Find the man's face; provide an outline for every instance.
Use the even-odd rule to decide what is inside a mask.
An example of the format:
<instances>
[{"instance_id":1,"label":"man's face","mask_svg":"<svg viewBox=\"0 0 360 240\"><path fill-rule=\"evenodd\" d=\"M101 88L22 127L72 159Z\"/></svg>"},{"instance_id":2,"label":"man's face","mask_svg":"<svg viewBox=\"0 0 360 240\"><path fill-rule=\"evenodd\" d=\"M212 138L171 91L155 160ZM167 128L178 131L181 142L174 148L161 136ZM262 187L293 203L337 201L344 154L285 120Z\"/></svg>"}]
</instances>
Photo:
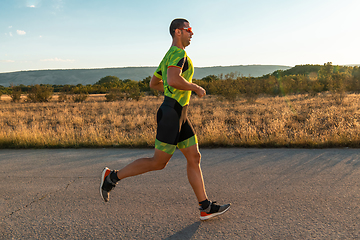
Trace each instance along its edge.
<instances>
[{"instance_id":1,"label":"man's face","mask_svg":"<svg viewBox=\"0 0 360 240\"><path fill-rule=\"evenodd\" d=\"M187 21L186 23L185 21L183 29L180 31L182 32L181 39L183 46L185 47L191 44L190 43L190 42L193 35L193 32L191 30L190 25Z\"/></svg>"}]
</instances>

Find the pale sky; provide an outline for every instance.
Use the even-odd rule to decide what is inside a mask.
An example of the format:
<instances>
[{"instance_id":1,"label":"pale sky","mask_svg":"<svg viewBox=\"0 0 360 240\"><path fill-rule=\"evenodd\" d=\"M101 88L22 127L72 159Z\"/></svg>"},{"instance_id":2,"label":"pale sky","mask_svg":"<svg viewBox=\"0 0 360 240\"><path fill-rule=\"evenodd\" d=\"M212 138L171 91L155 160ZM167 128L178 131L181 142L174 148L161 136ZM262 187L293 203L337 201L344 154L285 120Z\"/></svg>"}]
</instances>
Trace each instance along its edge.
<instances>
[{"instance_id":1,"label":"pale sky","mask_svg":"<svg viewBox=\"0 0 360 240\"><path fill-rule=\"evenodd\" d=\"M180 1L158 0L148 1L140 0L0 0L0 72L46 69L66 69L141 66L157 66L172 43L168 29L172 19L181 17L189 20L194 32L191 44L185 49L196 67L263 64L261 65L280 65L293 66L303 64L323 64L329 61L339 65L350 64L360 64L360 33L359 29L360 17L360 0L232 0Z\"/></svg>"}]
</instances>

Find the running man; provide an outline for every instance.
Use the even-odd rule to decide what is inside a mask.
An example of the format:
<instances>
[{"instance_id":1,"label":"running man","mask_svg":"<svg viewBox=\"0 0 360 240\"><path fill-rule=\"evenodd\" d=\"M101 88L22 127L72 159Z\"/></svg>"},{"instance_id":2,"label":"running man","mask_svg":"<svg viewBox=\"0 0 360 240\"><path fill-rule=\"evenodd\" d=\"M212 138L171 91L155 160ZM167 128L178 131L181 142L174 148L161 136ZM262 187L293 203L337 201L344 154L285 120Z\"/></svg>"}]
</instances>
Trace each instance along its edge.
<instances>
[{"instance_id":1,"label":"running man","mask_svg":"<svg viewBox=\"0 0 360 240\"><path fill-rule=\"evenodd\" d=\"M213 202L209 201L206 193L201 169L200 165L201 155L198 148L198 142L192 126L187 117L187 110L192 90L201 98L206 95L206 91L201 87L193 83L192 80L194 69L192 62L184 50L190 43L193 33L188 21L184 19L174 19L170 26L170 33L173 39L171 47L166 54L153 76L150 82L150 87L157 90L164 92L164 100L157 113L157 131L155 143L155 152L153 157L149 158L140 158L129 164L120 170L111 170L105 167L101 175L100 194L105 202L109 202L109 193L117 184L122 179L165 168L177 146L187 159L187 171L188 179L196 196L200 206L200 219L205 220L221 214L225 212L230 208L230 204L222 205L218 205Z\"/></svg>"}]
</instances>

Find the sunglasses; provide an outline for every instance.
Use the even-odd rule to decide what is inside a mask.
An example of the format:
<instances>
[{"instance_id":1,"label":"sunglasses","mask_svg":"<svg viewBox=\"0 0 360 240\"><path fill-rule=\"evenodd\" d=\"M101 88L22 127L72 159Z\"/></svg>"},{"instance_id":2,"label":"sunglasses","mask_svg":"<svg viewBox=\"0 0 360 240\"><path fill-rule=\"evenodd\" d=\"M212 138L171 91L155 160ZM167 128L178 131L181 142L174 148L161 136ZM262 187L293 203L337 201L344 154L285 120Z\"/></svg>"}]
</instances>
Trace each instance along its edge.
<instances>
[{"instance_id":1,"label":"sunglasses","mask_svg":"<svg viewBox=\"0 0 360 240\"><path fill-rule=\"evenodd\" d=\"M186 28L179 28L179 30L185 30L189 33L193 33L192 30L192 28L190 27Z\"/></svg>"}]
</instances>

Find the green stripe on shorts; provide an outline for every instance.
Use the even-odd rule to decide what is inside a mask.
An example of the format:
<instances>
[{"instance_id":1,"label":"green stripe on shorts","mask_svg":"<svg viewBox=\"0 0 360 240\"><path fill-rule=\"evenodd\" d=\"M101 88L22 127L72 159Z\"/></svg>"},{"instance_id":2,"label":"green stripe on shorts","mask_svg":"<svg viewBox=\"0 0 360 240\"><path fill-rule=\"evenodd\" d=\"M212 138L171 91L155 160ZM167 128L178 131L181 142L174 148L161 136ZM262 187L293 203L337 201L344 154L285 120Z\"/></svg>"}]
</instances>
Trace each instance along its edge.
<instances>
[{"instance_id":1,"label":"green stripe on shorts","mask_svg":"<svg viewBox=\"0 0 360 240\"><path fill-rule=\"evenodd\" d=\"M177 146L180 149L186 148L194 145L198 143L198 141L196 135L193 136L183 141L178 143Z\"/></svg>"},{"instance_id":2,"label":"green stripe on shorts","mask_svg":"<svg viewBox=\"0 0 360 240\"><path fill-rule=\"evenodd\" d=\"M175 145L167 144L169 143L164 143L156 139L155 140L155 148L167 153L171 155L175 152L176 148L176 146Z\"/></svg>"}]
</instances>

